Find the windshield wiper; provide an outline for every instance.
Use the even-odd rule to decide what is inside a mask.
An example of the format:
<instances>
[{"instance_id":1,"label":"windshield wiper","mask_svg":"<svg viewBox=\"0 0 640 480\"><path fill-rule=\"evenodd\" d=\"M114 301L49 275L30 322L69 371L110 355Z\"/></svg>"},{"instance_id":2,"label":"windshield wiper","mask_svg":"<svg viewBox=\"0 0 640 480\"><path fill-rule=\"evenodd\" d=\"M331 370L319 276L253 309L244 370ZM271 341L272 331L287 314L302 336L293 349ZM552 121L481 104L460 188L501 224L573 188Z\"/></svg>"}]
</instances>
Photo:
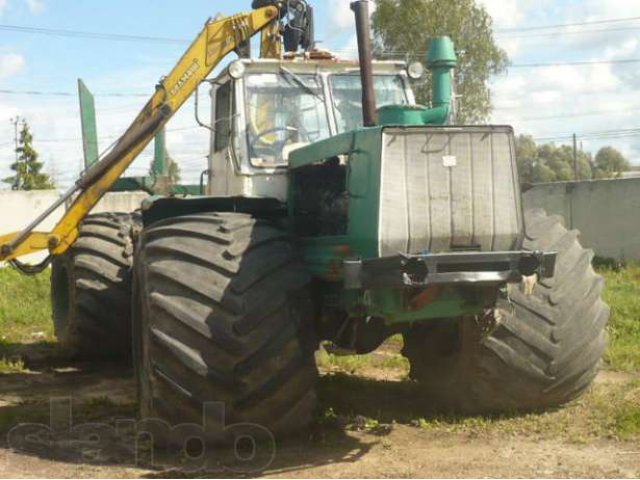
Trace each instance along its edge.
<instances>
[{"instance_id":1,"label":"windshield wiper","mask_svg":"<svg viewBox=\"0 0 640 480\"><path fill-rule=\"evenodd\" d=\"M324 96L316 91L312 88L307 85L297 74L288 69L283 66L280 66L280 72L286 74L285 79L291 79L299 86L308 93L318 98L323 102L325 101Z\"/></svg>"}]
</instances>

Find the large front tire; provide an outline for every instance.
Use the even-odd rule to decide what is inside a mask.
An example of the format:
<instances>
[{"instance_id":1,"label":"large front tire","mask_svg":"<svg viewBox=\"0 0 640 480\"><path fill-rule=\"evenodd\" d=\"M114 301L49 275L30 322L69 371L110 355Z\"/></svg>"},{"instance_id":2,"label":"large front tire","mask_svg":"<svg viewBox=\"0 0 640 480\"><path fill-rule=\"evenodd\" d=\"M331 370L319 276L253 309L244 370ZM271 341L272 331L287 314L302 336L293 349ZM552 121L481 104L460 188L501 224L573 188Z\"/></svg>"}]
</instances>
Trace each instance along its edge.
<instances>
[{"instance_id":1,"label":"large front tire","mask_svg":"<svg viewBox=\"0 0 640 480\"><path fill-rule=\"evenodd\" d=\"M64 353L75 359L83 360L94 359L124 359L130 357L131 343L131 271L133 256L132 230L140 224L139 216L135 214L119 213L103 213L88 216L80 227L79 238L67 252L52 261L51 294L55 334Z\"/></svg>"},{"instance_id":2,"label":"large front tire","mask_svg":"<svg viewBox=\"0 0 640 480\"><path fill-rule=\"evenodd\" d=\"M598 372L607 342L605 327L609 317L609 308L602 300L603 278L595 274L591 264L593 253L582 248L577 240L578 232L565 230L559 217L548 216L541 210L532 210L525 214L527 237L523 248L532 251L556 251L558 255L555 276L538 282L531 296L525 295L518 284L509 285L507 299L498 300L498 321L490 332L483 331L482 322L469 318L432 325L415 326L405 336L404 354L411 362L411 376L423 386L428 400L436 409L466 413L489 413L537 410L561 405L575 398L589 386Z\"/></svg>"},{"instance_id":3,"label":"large front tire","mask_svg":"<svg viewBox=\"0 0 640 480\"><path fill-rule=\"evenodd\" d=\"M188 422L202 424L203 406L217 402L225 405L225 424L258 424L276 435L288 434L304 428L311 422L316 402L315 385L317 374L314 357L316 346L308 286L310 278L301 259L284 231L271 223L240 214L211 213L172 218L155 224L143 232L136 257L135 277L136 305L134 309L134 359L138 384L139 411L143 418L159 418L172 425ZM230 441L224 434L212 436L215 441ZM161 438L161 442L175 443L181 439Z\"/></svg>"}]
</instances>

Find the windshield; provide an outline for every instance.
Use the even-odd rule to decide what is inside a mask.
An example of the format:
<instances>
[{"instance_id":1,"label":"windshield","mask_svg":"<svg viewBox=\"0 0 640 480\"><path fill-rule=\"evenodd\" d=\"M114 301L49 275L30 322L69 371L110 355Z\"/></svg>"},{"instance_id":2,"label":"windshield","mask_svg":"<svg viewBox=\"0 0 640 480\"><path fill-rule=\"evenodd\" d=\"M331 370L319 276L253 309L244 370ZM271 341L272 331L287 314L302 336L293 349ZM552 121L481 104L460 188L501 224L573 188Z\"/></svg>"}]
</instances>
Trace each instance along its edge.
<instances>
[{"instance_id":1,"label":"windshield","mask_svg":"<svg viewBox=\"0 0 640 480\"><path fill-rule=\"evenodd\" d=\"M247 132L250 158L253 166L266 168L286 165L288 151L305 144L312 143L330 136L328 117L325 104L322 98L322 89L320 79L314 75L300 75L287 71L276 74L251 74L246 77Z\"/></svg>"},{"instance_id":2,"label":"windshield","mask_svg":"<svg viewBox=\"0 0 640 480\"><path fill-rule=\"evenodd\" d=\"M362 114L362 89L360 76L357 74L331 75L331 86L338 131L343 132L350 131L363 126ZM378 108L392 104L407 104L408 100L402 78L398 75L375 75L374 80L374 86Z\"/></svg>"}]
</instances>

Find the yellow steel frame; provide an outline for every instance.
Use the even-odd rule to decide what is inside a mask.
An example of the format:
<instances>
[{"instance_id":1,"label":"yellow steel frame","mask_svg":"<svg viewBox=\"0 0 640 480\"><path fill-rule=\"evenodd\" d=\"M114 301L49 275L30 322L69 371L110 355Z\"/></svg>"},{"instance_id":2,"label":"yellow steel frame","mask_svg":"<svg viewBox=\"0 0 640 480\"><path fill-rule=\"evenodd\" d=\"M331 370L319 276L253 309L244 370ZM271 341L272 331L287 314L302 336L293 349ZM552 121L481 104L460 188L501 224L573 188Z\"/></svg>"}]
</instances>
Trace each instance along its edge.
<instances>
[{"instance_id":1,"label":"yellow steel frame","mask_svg":"<svg viewBox=\"0 0 640 480\"><path fill-rule=\"evenodd\" d=\"M61 255L75 242L79 234L79 225L97 203L149 143L157 132L185 102L201 83L224 57L236 49L239 44L251 38L257 33L270 26L267 33L263 34L262 51L275 56L281 40L277 34L278 12L277 7L269 6L248 13L236 15L207 23L202 31L170 73L158 85L155 93L118 142L122 145L127 145L89 185L84 185L70 207L51 232L28 232L28 236L20 232L0 236L0 261L12 261L24 255L48 249L52 255ZM144 128L153 118L160 118L151 128ZM22 235L22 240L12 245ZM141 128L145 133L140 135ZM118 149L117 143L113 151Z\"/></svg>"},{"instance_id":2,"label":"yellow steel frame","mask_svg":"<svg viewBox=\"0 0 640 480\"><path fill-rule=\"evenodd\" d=\"M262 31L261 38L261 49L260 54L261 58L271 58L280 59L282 52L282 39L279 22L272 22Z\"/></svg>"}]
</instances>

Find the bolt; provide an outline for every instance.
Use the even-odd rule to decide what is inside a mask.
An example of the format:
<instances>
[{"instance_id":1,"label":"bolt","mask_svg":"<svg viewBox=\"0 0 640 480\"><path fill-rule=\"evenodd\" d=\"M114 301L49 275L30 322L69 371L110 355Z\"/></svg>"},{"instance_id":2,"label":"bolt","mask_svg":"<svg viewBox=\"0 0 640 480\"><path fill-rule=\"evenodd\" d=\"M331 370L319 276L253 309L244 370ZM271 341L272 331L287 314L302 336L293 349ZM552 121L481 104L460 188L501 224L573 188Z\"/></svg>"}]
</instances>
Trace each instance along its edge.
<instances>
[{"instance_id":1,"label":"bolt","mask_svg":"<svg viewBox=\"0 0 640 480\"><path fill-rule=\"evenodd\" d=\"M12 249L10 245L6 244L5 244L0 247L0 252L3 256L7 256L11 254L12 253Z\"/></svg>"},{"instance_id":2,"label":"bolt","mask_svg":"<svg viewBox=\"0 0 640 480\"><path fill-rule=\"evenodd\" d=\"M160 107L159 109L161 114L163 117L167 117L171 115L173 113L173 109L172 108L169 104L165 103L163 103Z\"/></svg>"},{"instance_id":3,"label":"bolt","mask_svg":"<svg viewBox=\"0 0 640 480\"><path fill-rule=\"evenodd\" d=\"M48 246L50 250L54 249L60 245L60 238L57 236L50 236L48 239Z\"/></svg>"}]
</instances>

